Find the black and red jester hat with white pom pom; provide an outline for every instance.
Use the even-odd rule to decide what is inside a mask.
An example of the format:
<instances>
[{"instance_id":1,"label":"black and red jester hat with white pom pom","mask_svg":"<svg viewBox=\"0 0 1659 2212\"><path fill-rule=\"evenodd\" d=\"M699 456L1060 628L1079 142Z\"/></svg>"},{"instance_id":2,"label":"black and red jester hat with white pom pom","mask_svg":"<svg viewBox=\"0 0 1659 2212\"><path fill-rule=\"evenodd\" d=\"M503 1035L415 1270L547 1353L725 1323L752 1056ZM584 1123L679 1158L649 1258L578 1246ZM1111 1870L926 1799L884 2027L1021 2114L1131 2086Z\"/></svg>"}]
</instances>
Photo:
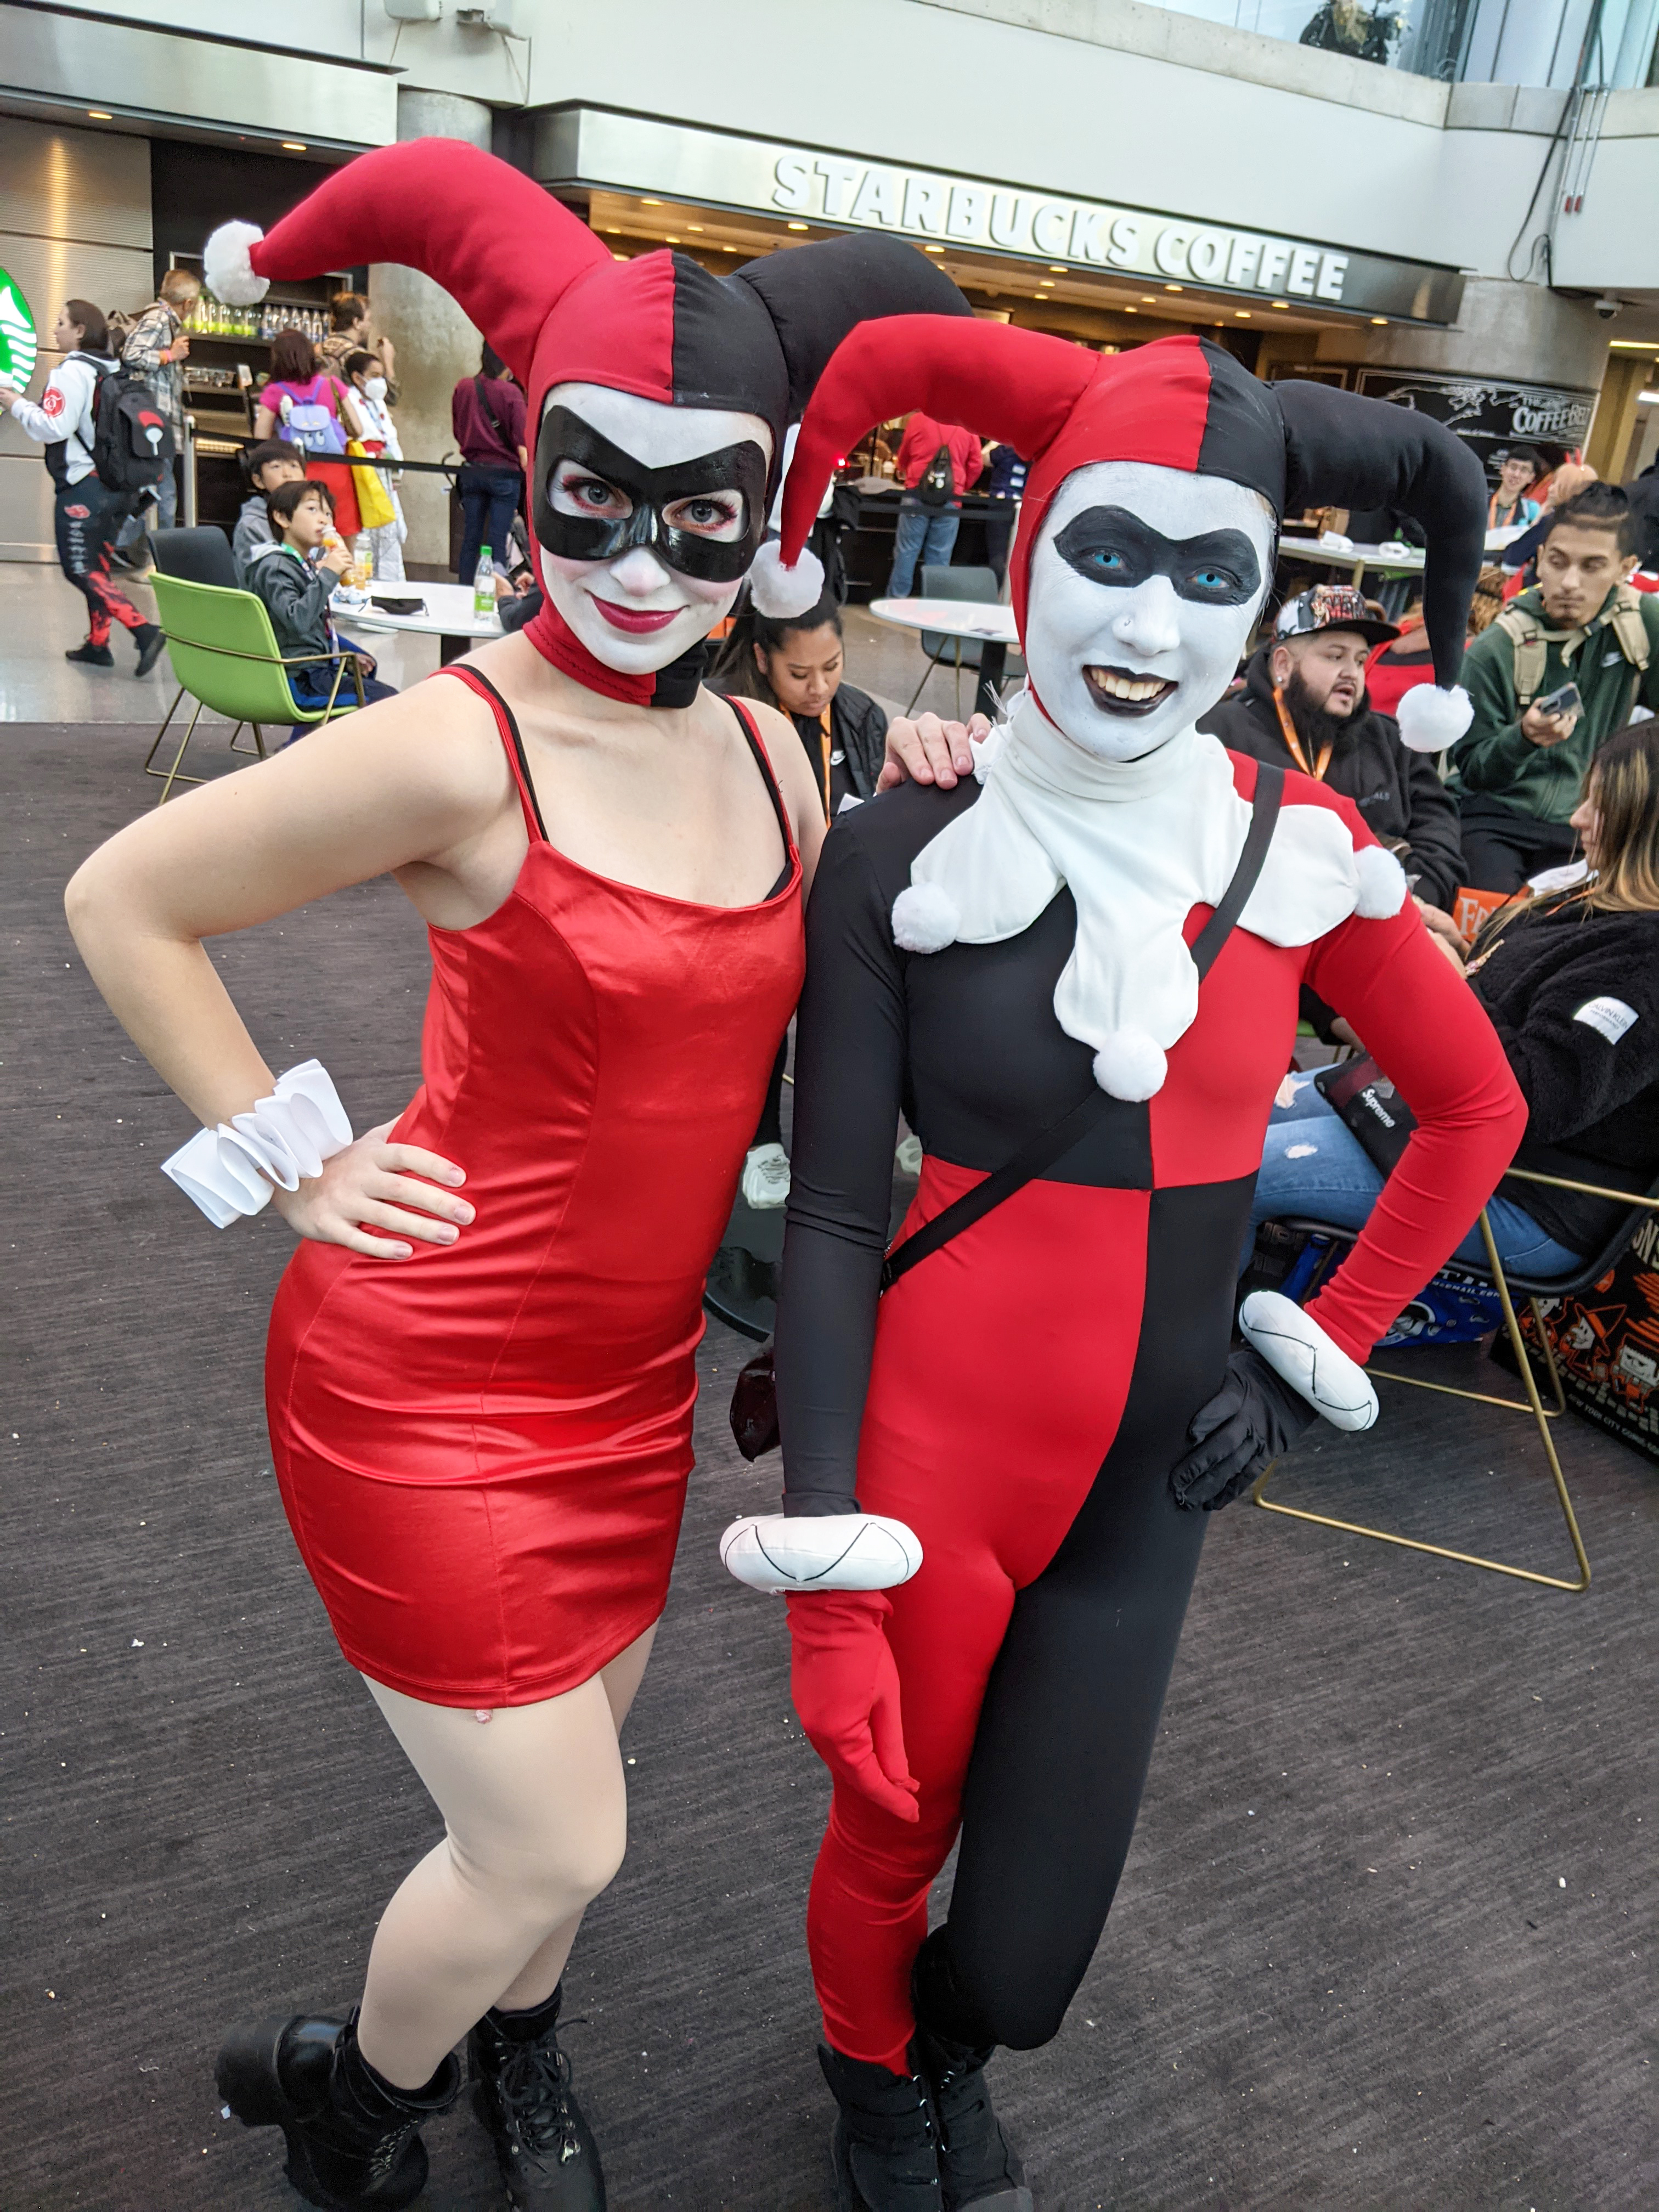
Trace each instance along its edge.
<instances>
[{"instance_id":1,"label":"black and red jester hat with white pom pom","mask_svg":"<svg viewBox=\"0 0 1659 2212\"><path fill-rule=\"evenodd\" d=\"M545 394L557 384L587 382L673 406L750 413L769 423L774 439L766 506L780 479L785 428L798 419L824 365L849 331L868 319L919 315L953 329L972 312L951 280L921 252L898 240L860 234L777 251L717 278L688 256L663 248L621 262L585 224L520 170L465 143L431 137L374 150L343 167L270 231L234 222L215 232L204 255L207 283L228 303L253 304L270 283L379 261L415 266L443 285L488 338L526 392L530 422L543 425ZM823 580L805 572L766 601L762 611L799 614L817 600ZM557 457L538 449L532 489ZM764 509L751 520L757 545Z\"/></svg>"},{"instance_id":2,"label":"black and red jester hat with white pom pom","mask_svg":"<svg viewBox=\"0 0 1659 2212\"><path fill-rule=\"evenodd\" d=\"M1065 478L1079 468L1105 461L1138 462L1225 478L1260 492L1278 516L1319 505L1399 509L1422 525L1429 541L1424 580L1425 623L1437 682L1407 691L1401 702L1401 737L1419 750L1440 750L1462 733L1471 716L1468 696L1456 688L1471 597L1482 561L1487 507L1484 470L1469 447L1441 424L1412 410L1310 381L1260 382L1220 347L1191 336L1168 337L1119 356L1099 356L1067 341L1008 325L916 315L851 332L824 369L804 416L786 490L780 551L786 564L800 550L836 462L871 425L915 407L1013 445L1030 463L1011 566L1012 603L1023 636L1031 554L1048 506Z\"/></svg>"}]
</instances>

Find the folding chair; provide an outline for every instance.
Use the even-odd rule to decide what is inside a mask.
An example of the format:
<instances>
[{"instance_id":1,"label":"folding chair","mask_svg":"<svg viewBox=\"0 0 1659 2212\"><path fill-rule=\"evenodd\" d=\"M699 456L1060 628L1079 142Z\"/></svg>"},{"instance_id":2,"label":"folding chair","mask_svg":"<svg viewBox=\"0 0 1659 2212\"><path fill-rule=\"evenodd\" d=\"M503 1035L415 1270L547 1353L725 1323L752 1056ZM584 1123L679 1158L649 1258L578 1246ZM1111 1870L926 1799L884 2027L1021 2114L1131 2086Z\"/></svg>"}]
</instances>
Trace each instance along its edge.
<instances>
[{"instance_id":1,"label":"folding chair","mask_svg":"<svg viewBox=\"0 0 1659 2212\"><path fill-rule=\"evenodd\" d=\"M1279 1503L1264 1494L1278 1462L1266 1469L1252 1488L1252 1501L1263 1510L1353 1535L1427 1553L1546 1587L1578 1594L1588 1589L1592 1574L1550 1425L1567 1407L1565 1389L1540 1310L1540 1300L1578 1294L1594 1285L1616 1261L1647 1212L1659 1211L1659 1182L1646 1194L1637 1194L1520 1168L1510 1168L1509 1177L1623 1203L1629 1209L1602 1249L1569 1276L1540 1279L1505 1273L1484 1207L1478 1220L1487 1257L1484 1268L1460 1260L1458 1267L1491 1281L1498 1291L1506 1331L1516 1360L1525 1399L1452 1386L1375 1365L1367 1371L1378 1377L1531 1416L1541 1442L1578 1569L1577 1579L1562 1578ZM1512 1301L1515 1291L1528 1297L1554 1403L1546 1407ZM1304 1218L1286 1218L1282 1225L1326 1238L1333 1248L1313 1286L1334 1262L1337 1250L1356 1242L1357 1231Z\"/></svg>"},{"instance_id":2,"label":"folding chair","mask_svg":"<svg viewBox=\"0 0 1659 2212\"><path fill-rule=\"evenodd\" d=\"M920 595L922 599L985 604L997 601L1000 589L996 571L987 566L924 565L920 571ZM979 638L963 638L924 630L918 636L922 650L928 655L927 665L905 711L907 718L914 713L917 700L935 668L942 662L956 671L956 705L957 719L961 714L961 672L964 667L977 671L981 665L982 642ZM1024 673L1018 653L1010 653L1008 673Z\"/></svg>"},{"instance_id":3,"label":"folding chair","mask_svg":"<svg viewBox=\"0 0 1659 2212\"><path fill-rule=\"evenodd\" d=\"M204 708L232 720L231 750L246 751L235 742L243 726L252 727L258 757L267 757L262 726L310 727L365 704L360 666L351 654L281 655L266 609L256 594L167 574L161 566L160 550L171 533L159 534L158 568L151 583L180 691L158 731L144 763L144 773L164 780L157 805L164 803L176 781L199 783L207 780L181 774L181 763ZM327 702L319 709L301 708L295 700L288 682L289 670L319 665L333 667L334 677ZM169 768L152 766L177 708L187 691L196 701L195 709ZM356 696L341 703L337 695L349 668Z\"/></svg>"}]
</instances>

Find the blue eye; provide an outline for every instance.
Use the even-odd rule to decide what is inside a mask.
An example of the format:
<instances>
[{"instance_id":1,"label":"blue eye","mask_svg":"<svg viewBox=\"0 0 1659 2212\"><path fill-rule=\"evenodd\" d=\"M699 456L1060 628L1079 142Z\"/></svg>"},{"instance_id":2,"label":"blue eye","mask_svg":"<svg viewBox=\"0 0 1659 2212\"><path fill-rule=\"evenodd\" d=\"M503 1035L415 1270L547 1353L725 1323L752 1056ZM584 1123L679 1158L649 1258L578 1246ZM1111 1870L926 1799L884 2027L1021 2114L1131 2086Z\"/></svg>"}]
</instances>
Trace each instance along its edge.
<instances>
[{"instance_id":1,"label":"blue eye","mask_svg":"<svg viewBox=\"0 0 1659 2212\"><path fill-rule=\"evenodd\" d=\"M1121 554L1108 550L1101 550L1096 551L1091 557L1096 566L1106 570L1123 568L1124 564Z\"/></svg>"},{"instance_id":2,"label":"blue eye","mask_svg":"<svg viewBox=\"0 0 1659 2212\"><path fill-rule=\"evenodd\" d=\"M1195 573L1194 580L1201 588L1206 590L1217 590L1229 587L1233 580L1224 573L1214 569L1207 569Z\"/></svg>"}]
</instances>

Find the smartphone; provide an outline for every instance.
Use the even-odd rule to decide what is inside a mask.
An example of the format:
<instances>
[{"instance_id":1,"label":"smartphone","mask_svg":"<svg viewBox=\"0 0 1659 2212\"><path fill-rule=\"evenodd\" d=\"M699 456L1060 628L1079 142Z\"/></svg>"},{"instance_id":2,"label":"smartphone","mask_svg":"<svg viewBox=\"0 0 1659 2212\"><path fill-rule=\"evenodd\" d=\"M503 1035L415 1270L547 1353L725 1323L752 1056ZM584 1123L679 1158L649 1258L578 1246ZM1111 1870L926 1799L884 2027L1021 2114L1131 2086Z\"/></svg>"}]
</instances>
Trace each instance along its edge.
<instances>
[{"instance_id":1,"label":"smartphone","mask_svg":"<svg viewBox=\"0 0 1659 2212\"><path fill-rule=\"evenodd\" d=\"M1581 695L1576 684L1569 682L1551 694L1535 702L1539 714L1552 718L1560 718L1571 713L1581 711L1583 703Z\"/></svg>"}]
</instances>

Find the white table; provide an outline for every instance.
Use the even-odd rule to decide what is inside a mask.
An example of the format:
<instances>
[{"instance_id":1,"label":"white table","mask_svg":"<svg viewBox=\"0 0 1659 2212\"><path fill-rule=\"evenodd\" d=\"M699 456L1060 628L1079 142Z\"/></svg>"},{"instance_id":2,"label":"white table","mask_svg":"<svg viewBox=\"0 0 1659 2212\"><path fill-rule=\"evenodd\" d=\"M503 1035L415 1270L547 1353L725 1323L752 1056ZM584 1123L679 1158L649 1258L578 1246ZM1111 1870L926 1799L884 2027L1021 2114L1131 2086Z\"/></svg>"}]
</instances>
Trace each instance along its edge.
<instances>
[{"instance_id":1,"label":"white table","mask_svg":"<svg viewBox=\"0 0 1659 2212\"><path fill-rule=\"evenodd\" d=\"M1001 686L1005 677L1007 647L1018 641L1012 607L1006 604L909 598L872 600L867 611L877 619L892 626L981 641L982 647L975 706L994 720L1000 711Z\"/></svg>"},{"instance_id":2,"label":"white table","mask_svg":"<svg viewBox=\"0 0 1659 2212\"><path fill-rule=\"evenodd\" d=\"M1357 543L1350 550L1322 545L1316 539L1281 532L1278 544L1281 556L1351 569L1351 582L1358 588L1366 569L1388 576L1414 575L1423 573L1425 556L1422 548L1384 554L1379 545ZM1488 556L1495 556L1522 532L1520 529L1506 528L1487 532L1484 548Z\"/></svg>"},{"instance_id":3,"label":"white table","mask_svg":"<svg viewBox=\"0 0 1659 2212\"><path fill-rule=\"evenodd\" d=\"M440 636L441 659L446 663L462 656L473 644L503 635L498 614L479 617L475 613L473 587L458 583L377 581L370 585L371 602L363 607L345 605L336 597L331 612L350 630L394 632ZM374 593L392 599L418 599L424 603L422 612L407 615L391 614L372 605Z\"/></svg>"}]
</instances>

